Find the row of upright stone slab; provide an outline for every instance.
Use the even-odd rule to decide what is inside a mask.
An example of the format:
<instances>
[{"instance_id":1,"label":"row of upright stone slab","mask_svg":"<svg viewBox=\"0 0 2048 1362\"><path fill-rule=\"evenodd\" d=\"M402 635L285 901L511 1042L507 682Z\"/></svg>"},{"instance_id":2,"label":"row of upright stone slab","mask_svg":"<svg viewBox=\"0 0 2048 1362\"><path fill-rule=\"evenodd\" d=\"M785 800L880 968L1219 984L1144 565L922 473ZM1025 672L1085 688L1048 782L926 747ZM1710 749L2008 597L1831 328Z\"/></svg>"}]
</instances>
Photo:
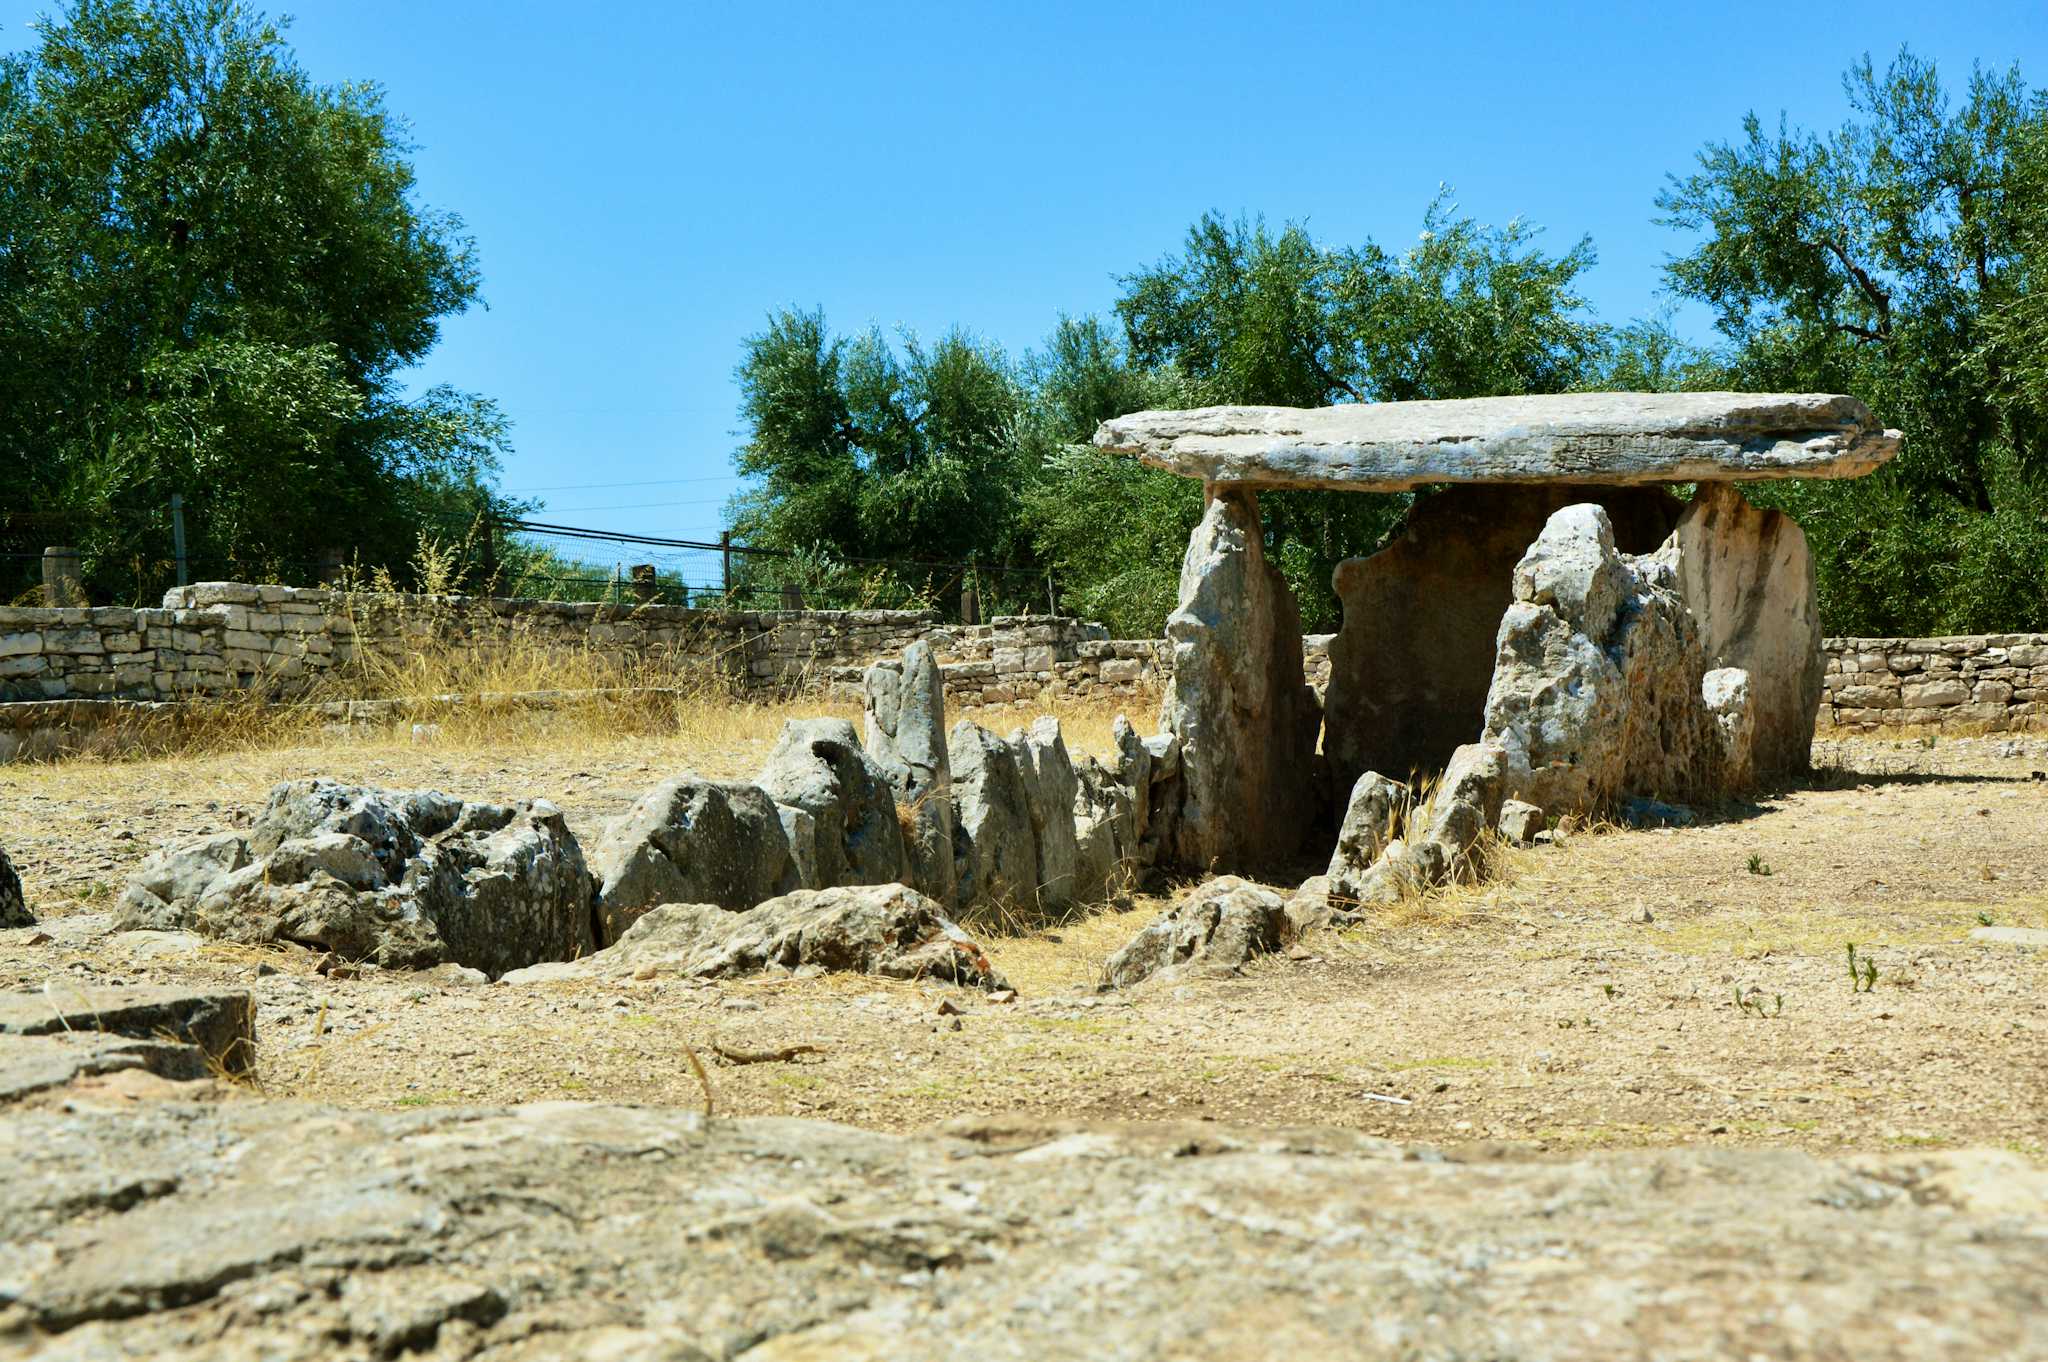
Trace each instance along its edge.
<instances>
[{"instance_id":1,"label":"row of upright stone slab","mask_svg":"<svg viewBox=\"0 0 2048 1362\"><path fill-rule=\"evenodd\" d=\"M1184 562L1179 605L1166 626L1174 667L1161 727L1182 740L1181 808L1172 849L1177 863L1198 870L1284 863L1327 832L1363 775L1377 771L1400 781L1446 767L1461 746L1483 738L1501 749L1504 797L1536 803L1549 815L1603 809L1624 796L1709 798L1806 767L1823 671L1813 571L1803 532L1787 515L1751 505L1733 484L1762 478L1862 476L1892 458L1899 440L1854 399L1833 394L1606 394L1350 405L1311 410L1239 407L1136 414L1103 424L1096 445L1204 481L1207 505ZM1296 605L1265 553L1256 494L1271 487L1392 492L1430 486L1387 547L1339 565L1333 585L1344 609L1322 712L1301 676ZM1670 487L1697 484L1688 500Z\"/></svg>"},{"instance_id":2,"label":"row of upright stone slab","mask_svg":"<svg viewBox=\"0 0 2048 1362\"><path fill-rule=\"evenodd\" d=\"M623 943L657 907L680 905L737 915L777 902L776 922L800 934L791 916L854 916L920 933L933 915L984 906L1034 916L1117 895L1158 859L1178 807L1178 743L1140 737L1120 720L1115 765L1072 757L1053 718L1003 737L964 721L947 731L937 662L924 642L867 673L866 741L851 721L831 717L789 721L753 782L714 781L683 773L649 790L606 828L587 857L558 810L543 800L504 805L466 801L433 791L384 791L315 778L280 784L246 832L227 831L166 846L144 860L115 914L118 930L182 930L254 944L287 941L397 968L460 964L496 976L543 963L575 960ZM908 886L917 902L841 896L828 905L793 895L885 885ZM688 934L703 950L721 919L697 913L691 933L673 912L666 935ZM18 891L0 854L0 926L17 913Z\"/></svg>"}]
</instances>

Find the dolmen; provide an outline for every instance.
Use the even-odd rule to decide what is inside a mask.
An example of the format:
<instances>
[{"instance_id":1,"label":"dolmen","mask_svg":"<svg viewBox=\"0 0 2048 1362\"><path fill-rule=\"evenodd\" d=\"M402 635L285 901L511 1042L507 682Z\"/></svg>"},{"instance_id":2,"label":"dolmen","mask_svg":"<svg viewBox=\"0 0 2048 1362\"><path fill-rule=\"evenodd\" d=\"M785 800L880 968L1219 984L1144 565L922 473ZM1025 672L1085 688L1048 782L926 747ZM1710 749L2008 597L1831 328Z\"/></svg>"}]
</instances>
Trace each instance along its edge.
<instances>
[{"instance_id":1,"label":"dolmen","mask_svg":"<svg viewBox=\"0 0 2048 1362\"><path fill-rule=\"evenodd\" d=\"M1823 674L1813 568L1803 531L1788 515L1750 504L1737 484L1764 479L1862 477L1895 456L1900 440L1853 397L1819 394L1600 393L1446 401L1140 412L1103 423L1095 445L1204 482L1206 510L1191 538L1167 635L1171 665L1161 729L1180 746L1164 863L1205 871L1275 866L1342 842L1332 861L1332 893L1376 897L1446 877L1507 808L1522 839L1533 820L1610 812L1632 799L1713 801L1806 769ZM1333 584L1343 611L1321 700L1304 680L1298 609L1286 582L1265 554L1257 495L1268 488L1421 493L1391 543L1338 565ZM1407 801L1435 773L1443 773L1422 808Z\"/></svg>"}]
</instances>

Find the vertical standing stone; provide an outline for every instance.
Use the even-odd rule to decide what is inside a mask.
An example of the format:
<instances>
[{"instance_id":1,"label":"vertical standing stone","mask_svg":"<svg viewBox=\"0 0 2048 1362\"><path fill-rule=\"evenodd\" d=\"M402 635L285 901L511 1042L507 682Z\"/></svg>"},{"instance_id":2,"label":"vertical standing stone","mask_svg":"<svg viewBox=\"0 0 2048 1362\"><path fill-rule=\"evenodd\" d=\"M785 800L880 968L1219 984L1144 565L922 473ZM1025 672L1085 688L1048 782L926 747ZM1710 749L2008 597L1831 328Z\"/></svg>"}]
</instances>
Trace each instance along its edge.
<instances>
[{"instance_id":1,"label":"vertical standing stone","mask_svg":"<svg viewBox=\"0 0 2048 1362\"><path fill-rule=\"evenodd\" d=\"M1782 512L1755 507L1730 483L1702 482L1675 530L1679 591L1699 626L1703 651L1711 668L1740 668L1748 673L1753 759L1758 775L1792 774L1807 771L1825 671L1814 573L1806 537L1796 522Z\"/></svg>"},{"instance_id":2,"label":"vertical standing stone","mask_svg":"<svg viewBox=\"0 0 2048 1362\"><path fill-rule=\"evenodd\" d=\"M1304 682L1299 612L1283 576L1264 558L1262 529L1254 492L1210 483L1206 511L1189 544L1181 573L1179 603L1166 625L1173 677L1163 703L1162 727L1179 738L1182 756L1180 817L1174 834L1173 859L1186 868L1226 870L1284 860L1298 851L1315 818L1315 744L1318 715L1314 695Z\"/></svg>"},{"instance_id":3,"label":"vertical standing stone","mask_svg":"<svg viewBox=\"0 0 2048 1362\"><path fill-rule=\"evenodd\" d=\"M953 856L954 812L944 710L943 681L930 644L919 639L905 650L901 664L876 664L864 673L865 709L864 727L867 750L887 775L899 802L910 814L909 860L913 887L942 904L955 907L956 878Z\"/></svg>"}]
</instances>

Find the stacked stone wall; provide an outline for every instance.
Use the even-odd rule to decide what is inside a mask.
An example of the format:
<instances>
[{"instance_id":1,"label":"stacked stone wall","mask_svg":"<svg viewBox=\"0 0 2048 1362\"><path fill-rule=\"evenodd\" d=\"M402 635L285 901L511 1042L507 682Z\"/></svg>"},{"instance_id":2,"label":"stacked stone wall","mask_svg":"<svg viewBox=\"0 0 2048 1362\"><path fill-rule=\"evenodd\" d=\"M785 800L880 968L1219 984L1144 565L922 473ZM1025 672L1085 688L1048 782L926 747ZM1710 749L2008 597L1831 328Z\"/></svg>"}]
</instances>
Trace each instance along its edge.
<instances>
[{"instance_id":1,"label":"stacked stone wall","mask_svg":"<svg viewBox=\"0 0 2048 1362\"><path fill-rule=\"evenodd\" d=\"M41 702L0 706L0 734L88 725L118 708L78 702L179 700L259 690L282 699L353 697L374 675L374 661L396 668L430 649L527 648L579 655L628 684L658 681L665 672L704 668L745 694L823 689L856 697L863 668L923 638L938 656L949 702L960 707L1023 706L1054 698L1147 701L1164 687L1170 663L1162 639L1112 640L1102 626L1062 616L1006 616L980 626L944 625L932 611L711 611L682 608L453 597L383 596L234 583L209 583L171 590L160 608L0 609L0 702ZM2048 633L1916 639L1827 639L1819 724L1837 730L2048 730ZM1328 635L1304 639L1306 678L1320 690L1329 677ZM0 737L0 749L34 746Z\"/></svg>"},{"instance_id":2,"label":"stacked stone wall","mask_svg":"<svg viewBox=\"0 0 2048 1362\"><path fill-rule=\"evenodd\" d=\"M1866 732L1933 729L1961 732L2048 730L2048 633L1914 638L1836 638L1824 640L1825 676L1818 723L1824 728Z\"/></svg>"}]
</instances>

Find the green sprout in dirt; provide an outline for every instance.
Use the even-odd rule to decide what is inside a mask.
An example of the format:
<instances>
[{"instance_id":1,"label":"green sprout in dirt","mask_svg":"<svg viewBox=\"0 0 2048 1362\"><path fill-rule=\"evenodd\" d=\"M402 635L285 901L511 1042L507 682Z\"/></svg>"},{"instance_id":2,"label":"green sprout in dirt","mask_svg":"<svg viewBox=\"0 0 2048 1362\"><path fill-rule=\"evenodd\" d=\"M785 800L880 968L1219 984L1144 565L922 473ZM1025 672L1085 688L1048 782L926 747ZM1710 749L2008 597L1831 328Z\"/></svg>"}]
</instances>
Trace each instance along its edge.
<instances>
[{"instance_id":1,"label":"green sprout in dirt","mask_svg":"<svg viewBox=\"0 0 2048 1362\"><path fill-rule=\"evenodd\" d=\"M1759 853L1751 853L1745 866L1751 875L1768 876L1774 872L1768 863L1763 860Z\"/></svg>"},{"instance_id":2,"label":"green sprout in dirt","mask_svg":"<svg viewBox=\"0 0 2048 1362\"><path fill-rule=\"evenodd\" d=\"M1783 1013L1783 994L1772 994L1772 1005L1767 1008L1763 1001L1763 994L1761 988L1752 988L1746 991L1738 985L1734 991L1734 1004L1742 1015L1758 1018L1777 1017Z\"/></svg>"},{"instance_id":3,"label":"green sprout in dirt","mask_svg":"<svg viewBox=\"0 0 2048 1362\"><path fill-rule=\"evenodd\" d=\"M1878 977L1878 969L1874 962L1867 955L1859 962L1854 944L1850 942L1847 946L1847 956L1852 985L1852 993L1859 992L1867 993L1873 991Z\"/></svg>"}]
</instances>

